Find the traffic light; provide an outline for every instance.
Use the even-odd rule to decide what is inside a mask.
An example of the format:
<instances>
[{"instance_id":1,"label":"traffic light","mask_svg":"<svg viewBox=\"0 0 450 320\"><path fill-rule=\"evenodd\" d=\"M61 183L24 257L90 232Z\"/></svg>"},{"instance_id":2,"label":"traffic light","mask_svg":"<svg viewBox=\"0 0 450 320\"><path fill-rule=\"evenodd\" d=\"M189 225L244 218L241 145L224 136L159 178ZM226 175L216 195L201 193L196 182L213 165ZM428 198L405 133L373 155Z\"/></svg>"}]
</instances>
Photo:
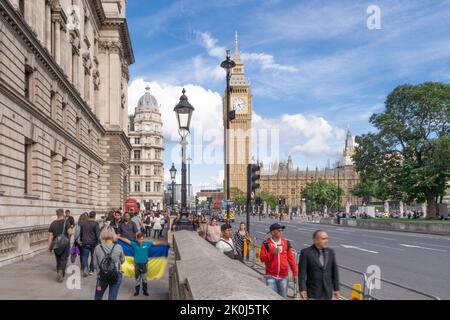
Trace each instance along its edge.
<instances>
[{"instance_id":1,"label":"traffic light","mask_svg":"<svg viewBox=\"0 0 450 320\"><path fill-rule=\"evenodd\" d=\"M258 189L260 188L260 182L259 184L260 176L260 166L255 164L249 164L249 180L248 178L250 192L254 192Z\"/></svg>"},{"instance_id":2,"label":"traffic light","mask_svg":"<svg viewBox=\"0 0 450 320\"><path fill-rule=\"evenodd\" d=\"M236 119L236 112L237 111L233 110L229 112L229 121L232 121Z\"/></svg>"}]
</instances>

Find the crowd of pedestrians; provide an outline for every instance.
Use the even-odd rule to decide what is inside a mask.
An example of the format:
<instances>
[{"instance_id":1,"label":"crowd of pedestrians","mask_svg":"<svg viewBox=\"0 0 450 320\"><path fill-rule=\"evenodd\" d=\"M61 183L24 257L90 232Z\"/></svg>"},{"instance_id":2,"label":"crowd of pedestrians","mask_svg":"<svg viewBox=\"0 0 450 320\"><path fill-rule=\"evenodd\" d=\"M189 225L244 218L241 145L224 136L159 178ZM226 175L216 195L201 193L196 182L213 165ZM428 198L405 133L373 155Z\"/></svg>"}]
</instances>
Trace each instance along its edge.
<instances>
[{"instance_id":1,"label":"crowd of pedestrians","mask_svg":"<svg viewBox=\"0 0 450 320\"><path fill-rule=\"evenodd\" d=\"M313 244L300 252L297 262L291 242L283 236L284 226L278 223L273 223L269 229L270 236L261 243L259 258L265 265L265 273L266 285L286 299L288 290L289 270L292 274L294 282L298 285L298 289L301 299L308 300L328 300L340 298L339 283L339 273L334 251L328 247L328 236L325 231L319 230L313 233ZM238 229L233 234L233 227L228 224L218 225L217 218L212 216L208 225L206 218L202 215L199 219L200 223L199 235L229 258L243 262L249 258L249 252L253 241L251 235L247 232L245 223L241 222Z\"/></svg>"},{"instance_id":2,"label":"crowd of pedestrians","mask_svg":"<svg viewBox=\"0 0 450 320\"><path fill-rule=\"evenodd\" d=\"M48 249L55 254L57 275L56 279L61 284L64 280L69 257L72 263L76 263L78 255L83 278L97 274L97 279L95 293L95 300L101 300L109 287L108 300L116 300L118 295L122 279L121 265L126 261L122 247L116 243L119 239L133 247L135 266L135 296L139 295L141 287L144 295L148 295L147 274L148 250L150 246L163 244L163 241L155 240L165 238L164 232L170 220L167 212L135 213L131 210L125 213L121 209L109 212L104 219L98 219L96 211L82 213L76 222L69 210L57 209L56 218L50 225L48 231ZM151 230L154 239L145 241L145 237L151 238Z\"/></svg>"}]
</instances>

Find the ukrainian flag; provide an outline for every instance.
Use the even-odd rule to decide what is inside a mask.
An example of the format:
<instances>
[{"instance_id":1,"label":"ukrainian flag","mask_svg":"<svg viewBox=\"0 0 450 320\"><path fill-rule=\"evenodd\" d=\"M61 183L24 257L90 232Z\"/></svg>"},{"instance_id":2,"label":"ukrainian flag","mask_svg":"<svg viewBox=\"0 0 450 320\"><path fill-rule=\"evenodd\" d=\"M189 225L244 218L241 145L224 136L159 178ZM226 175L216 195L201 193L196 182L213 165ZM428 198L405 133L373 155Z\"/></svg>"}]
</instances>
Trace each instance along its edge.
<instances>
[{"instance_id":1,"label":"ukrainian flag","mask_svg":"<svg viewBox=\"0 0 450 320\"><path fill-rule=\"evenodd\" d=\"M168 263L168 259L169 245L157 245L159 246L152 245L149 249L149 259L147 265L148 272L147 275L148 280L156 280L162 278L167 268ZM125 261L122 265L122 268L124 276L134 278L135 276L134 251L132 247L126 243L118 239L118 244L122 246L124 253L125 257Z\"/></svg>"}]
</instances>

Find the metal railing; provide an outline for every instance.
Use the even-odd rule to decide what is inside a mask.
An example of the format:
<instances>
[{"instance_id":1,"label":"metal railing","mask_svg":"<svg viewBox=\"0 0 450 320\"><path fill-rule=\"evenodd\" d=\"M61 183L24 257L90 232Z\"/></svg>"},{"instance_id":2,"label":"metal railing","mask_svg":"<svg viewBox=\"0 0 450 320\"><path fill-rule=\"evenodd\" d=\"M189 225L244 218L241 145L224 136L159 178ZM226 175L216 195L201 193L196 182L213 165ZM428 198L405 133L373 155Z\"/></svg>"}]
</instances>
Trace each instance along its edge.
<instances>
[{"instance_id":1,"label":"metal railing","mask_svg":"<svg viewBox=\"0 0 450 320\"><path fill-rule=\"evenodd\" d=\"M339 272L341 295L341 300L350 300L353 298L359 300L441 300L437 296L385 279L380 278L380 289L372 289L367 284L368 275L367 274L345 266L339 265ZM259 254L261 247L256 244L261 244L265 239L254 237L252 240L252 244L246 261L247 265L251 267L261 274L265 274L265 266L259 259ZM294 280L290 271L288 286L289 290L288 297L292 299L298 299L298 291L297 284ZM294 257L298 264L298 251L293 248ZM354 288L354 284L359 284L361 289Z\"/></svg>"}]
</instances>

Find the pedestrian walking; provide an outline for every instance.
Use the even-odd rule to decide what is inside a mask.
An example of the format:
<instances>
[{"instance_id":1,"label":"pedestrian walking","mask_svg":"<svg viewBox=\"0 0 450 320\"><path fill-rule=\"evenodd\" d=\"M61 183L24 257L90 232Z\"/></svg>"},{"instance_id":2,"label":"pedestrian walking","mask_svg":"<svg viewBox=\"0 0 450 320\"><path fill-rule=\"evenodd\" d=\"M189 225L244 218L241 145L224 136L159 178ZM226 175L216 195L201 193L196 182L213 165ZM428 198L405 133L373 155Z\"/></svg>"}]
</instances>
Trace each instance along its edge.
<instances>
[{"instance_id":1,"label":"pedestrian walking","mask_svg":"<svg viewBox=\"0 0 450 320\"><path fill-rule=\"evenodd\" d=\"M151 215L149 214L148 213L144 221L145 233L146 237L150 237L151 235L151 230L152 226L150 225L152 224L151 219Z\"/></svg>"},{"instance_id":2,"label":"pedestrian walking","mask_svg":"<svg viewBox=\"0 0 450 320\"><path fill-rule=\"evenodd\" d=\"M115 244L117 237L115 230L112 226L107 226L101 230L100 237L101 243L95 247L94 256L95 266L98 271L97 283L95 293L95 300L102 300L104 294L109 287L108 300L117 300L119 290L122 280L122 271L121 266L125 261L125 256L121 246Z\"/></svg>"},{"instance_id":3,"label":"pedestrian walking","mask_svg":"<svg viewBox=\"0 0 450 320\"><path fill-rule=\"evenodd\" d=\"M199 233L200 237L204 238L206 237L207 219L206 215L203 212L200 217L200 222Z\"/></svg>"},{"instance_id":4,"label":"pedestrian walking","mask_svg":"<svg viewBox=\"0 0 450 320\"><path fill-rule=\"evenodd\" d=\"M260 260L265 263L265 270L266 284L285 299L287 296L289 269L290 268L294 278L294 281L297 281L298 271L291 244L282 234L282 232L286 227L276 223L270 226L271 237L264 241L261 247Z\"/></svg>"},{"instance_id":5,"label":"pedestrian walking","mask_svg":"<svg viewBox=\"0 0 450 320\"><path fill-rule=\"evenodd\" d=\"M81 230L81 224L88 219L88 213L86 212L80 215L78 219L77 223L74 229L74 239L70 252L70 258L72 263L75 263L76 259L81 253L81 242L80 238Z\"/></svg>"},{"instance_id":6,"label":"pedestrian walking","mask_svg":"<svg viewBox=\"0 0 450 320\"><path fill-rule=\"evenodd\" d=\"M218 224L217 222L217 218L214 217L211 219L211 223L207 226L206 233L206 240L211 244L215 246L218 241L220 240L221 236L221 228Z\"/></svg>"},{"instance_id":7,"label":"pedestrian walking","mask_svg":"<svg viewBox=\"0 0 450 320\"><path fill-rule=\"evenodd\" d=\"M80 241L81 227L82 223L88 219L88 214L89 213L85 212L81 214L78 219L77 224L75 227L74 231L74 235L75 241L79 246L81 249L81 239Z\"/></svg>"},{"instance_id":8,"label":"pedestrian walking","mask_svg":"<svg viewBox=\"0 0 450 320\"><path fill-rule=\"evenodd\" d=\"M148 272L147 265L149 257L149 248L153 245L160 245L166 243L159 241L144 241L144 233L138 233L136 237L137 241L131 241L127 238L119 237L119 239L128 244L133 248L134 252L135 274L135 291L134 296L138 296L140 293L141 284L142 286L144 296L148 296L147 274Z\"/></svg>"},{"instance_id":9,"label":"pedestrian walking","mask_svg":"<svg viewBox=\"0 0 450 320\"><path fill-rule=\"evenodd\" d=\"M48 231L48 245L49 251L54 253L56 261L57 277L57 281L61 283L65 276L66 267L70 252L70 238L73 233L73 229L67 220L63 209L59 209L56 211L57 219L50 224Z\"/></svg>"},{"instance_id":10,"label":"pedestrian walking","mask_svg":"<svg viewBox=\"0 0 450 320\"><path fill-rule=\"evenodd\" d=\"M142 224L141 218L139 212L137 212L133 214L130 213L132 222L134 222L138 230L138 232L141 232Z\"/></svg>"},{"instance_id":11,"label":"pedestrian walking","mask_svg":"<svg viewBox=\"0 0 450 320\"><path fill-rule=\"evenodd\" d=\"M100 230L98 222L96 220L96 211L90 211L88 219L81 224L80 238L81 244L81 253L80 257L83 276L86 277L89 275L93 275L95 270L94 257L94 252L95 248L100 241Z\"/></svg>"},{"instance_id":12,"label":"pedestrian walking","mask_svg":"<svg viewBox=\"0 0 450 320\"><path fill-rule=\"evenodd\" d=\"M159 240L160 234L161 229L162 231L161 218L159 214L158 214L153 218L152 223L153 221L153 228L152 228L154 232L153 237L154 238L158 237Z\"/></svg>"},{"instance_id":13,"label":"pedestrian walking","mask_svg":"<svg viewBox=\"0 0 450 320\"><path fill-rule=\"evenodd\" d=\"M120 211L118 210L114 212L114 219L115 220L111 221L110 225L113 229L115 231L116 235L120 233L119 232L120 225L122 221L122 215Z\"/></svg>"},{"instance_id":14,"label":"pedestrian walking","mask_svg":"<svg viewBox=\"0 0 450 320\"><path fill-rule=\"evenodd\" d=\"M74 228L75 226L75 220L73 216L71 216L71 212L70 210L66 210L65 213L65 217L69 224L71 228Z\"/></svg>"},{"instance_id":15,"label":"pedestrian walking","mask_svg":"<svg viewBox=\"0 0 450 320\"><path fill-rule=\"evenodd\" d=\"M246 224L242 221L239 226L239 230L236 231L233 236L233 243L234 243L239 260L243 261L245 257L244 254L244 247L246 242L251 242L251 238L246 229Z\"/></svg>"},{"instance_id":16,"label":"pedestrian walking","mask_svg":"<svg viewBox=\"0 0 450 320\"><path fill-rule=\"evenodd\" d=\"M166 222L166 217L162 214L160 214L160 219L161 229L159 233L159 237L162 238L163 238L163 234L167 221Z\"/></svg>"},{"instance_id":17,"label":"pedestrian walking","mask_svg":"<svg viewBox=\"0 0 450 320\"><path fill-rule=\"evenodd\" d=\"M120 223L119 228L118 230L121 237L126 238L131 240L135 240L136 238L137 233L139 233L139 230L134 222L131 221L131 217L130 213L126 213L122 216L124 217L122 222Z\"/></svg>"},{"instance_id":18,"label":"pedestrian walking","mask_svg":"<svg viewBox=\"0 0 450 320\"><path fill-rule=\"evenodd\" d=\"M239 257L236 251L236 248L233 242L232 235L232 226L228 224L223 224L221 227L221 237L217 243L216 244L216 248L221 252L228 256L229 258L234 259L239 259Z\"/></svg>"},{"instance_id":19,"label":"pedestrian walking","mask_svg":"<svg viewBox=\"0 0 450 320\"><path fill-rule=\"evenodd\" d=\"M314 232L313 236L314 244L307 248L301 250L299 262L299 268L300 272L299 279L299 285L300 295L303 300L331 300L333 297L339 300L340 296L338 266L333 249L328 248L328 235L324 230L319 230Z\"/></svg>"}]
</instances>

